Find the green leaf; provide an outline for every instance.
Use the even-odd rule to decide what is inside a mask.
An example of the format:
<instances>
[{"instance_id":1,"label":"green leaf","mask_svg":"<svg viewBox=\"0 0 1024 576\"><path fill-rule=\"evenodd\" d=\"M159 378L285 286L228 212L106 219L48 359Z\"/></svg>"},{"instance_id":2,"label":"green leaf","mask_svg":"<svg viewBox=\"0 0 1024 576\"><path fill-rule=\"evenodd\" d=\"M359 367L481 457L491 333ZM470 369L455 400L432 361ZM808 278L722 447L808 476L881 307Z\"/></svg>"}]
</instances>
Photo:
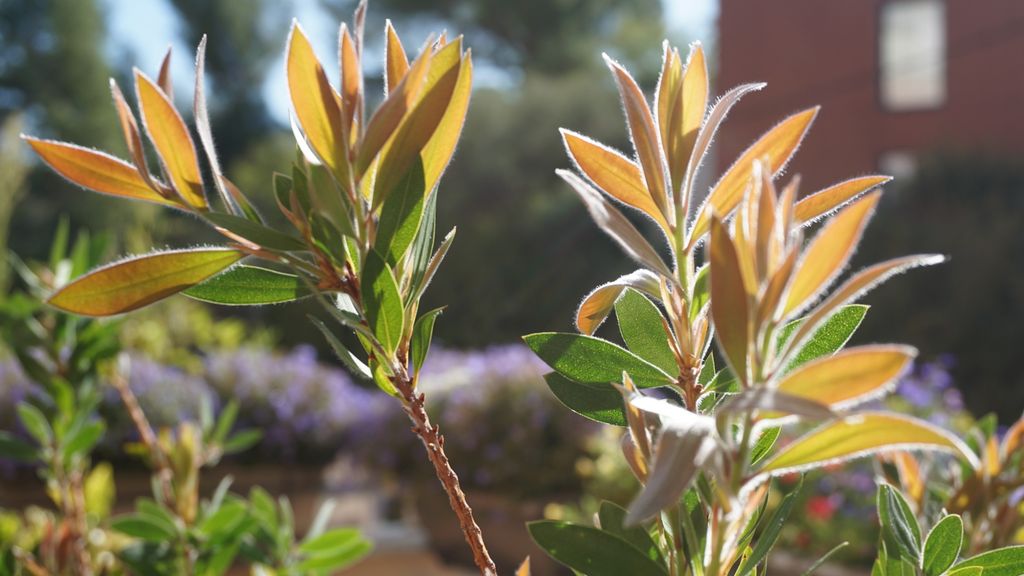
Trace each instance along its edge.
<instances>
[{"instance_id":1,"label":"green leaf","mask_svg":"<svg viewBox=\"0 0 1024 576\"><path fill-rule=\"evenodd\" d=\"M395 190L388 195L382 205L374 248L379 253L386 256L389 264L394 265L400 260L413 241L419 228L423 213L426 194L422 162L417 159L411 169L398 183Z\"/></svg>"},{"instance_id":2,"label":"green leaf","mask_svg":"<svg viewBox=\"0 0 1024 576\"><path fill-rule=\"evenodd\" d=\"M40 457L36 448L17 438L5 431L0 431L0 457L20 462L30 463L35 461Z\"/></svg>"},{"instance_id":3,"label":"green leaf","mask_svg":"<svg viewBox=\"0 0 1024 576\"><path fill-rule=\"evenodd\" d=\"M203 215L217 227L222 228L246 240L268 249L286 251L303 251L308 249L305 243L299 238L273 229L243 217L225 213L208 212Z\"/></svg>"},{"instance_id":4,"label":"green leaf","mask_svg":"<svg viewBox=\"0 0 1024 576\"><path fill-rule=\"evenodd\" d=\"M142 540L153 542L162 542L173 539L176 535L174 531L169 531L165 525L157 520L144 515L137 514L118 517L113 519L110 524L111 529Z\"/></svg>"},{"instance_id":5,"label":"green leaf","mask_svg":"<svg viewBox=\"0 0 1024 576\"><path fill-rule=\"evenodd\" d=\"M791 371L797 367L814 359L835 353L843 347L860 325L869 307L865 305L856 304L841 307L821 325L793 356L787 366L785 372ZM780 350L807 318L800 318L785 325L781 330L777 342Z\"/></svg>"},{"instance_id":6,"label":"green leaf","mask_svg":"<svg viewBox=\"0 0 1024 576\"><path fill-rule=\"evenodd\" d=\"M659 561L661 557L659 549L645 528L639 527L625 528L624 523L627 511L618 505L608 501L602 501L600 507L598 515L601 530L619 537L632 545L652 560Z\"/></svg>"},{"instance_id":7,"label":"green leaf","mask_svg":"<svg viewBox=\"0 0 1024 576\"><path fill-rule=\"evenodd\" d=\"M340 528L325 532L315 538L309 539L301 543L298 551L310 554L315 554L329 552L334 549L347 546L362 538L358 530L353 528Z\"/></svg>"},{"instance_id":8,"label":"green leaf","mask_svg":"<svg viewBox=\"0 0 1024 576\"><path fill-rule=\"evenodd\" d=\"M768 455L774 446L781 432L781 427L772 427L764 429L758 437L750 451L750 463L753 465L761 461L764 457Z\"/></svg>"},{"instance_id":9,"label":"green leaf","mask_svg":"<svg viewBox=\"0 0 1024 576\"><path fill-rule=\"evenodd\" d=\"M528 529L533 540L553 558L566 566L589 576L664 576L667 572L665 566L653 560L628 542L615 535L590 527L555 521L536 521L528 524Z\"/></svg>"},{"instance_id":10,"label":"green leaf","mask_svg":"<svg viewBox=\"0 0 1024 576\"><path fill-rule=\"evenodd\" d=\"M810 576L819 568L827 562L830 558L841 550L849 546L849 542L845 541L835 546L819 558L803 572L801 576Z\"/></svg>"},{"instance_id":11,"label":"green leaf","mask_svg":"<svg viewBox=\"0 0 1024 576\"><path fill-rule=\"evenodd\" d=\"M444 311L444 307L440 307L429 311L420 316L414 325L411 343L411 354L414 370L414 372L418 373L426 359L430 347L434 325L437 317Z\"/></svg>"},{"instance_id":12,"label":"green leaf","mask_svg":"<svg viewBox=\"0 0 1024 576\"><path fill-rule=\"evenodd\" d=\"M40 446L49 446L53 440L53 431L47 419L37 407L26 402L18 403L17 409L18 417L25 429Z\"/></svg>"},{"instance_id":13,"label":"green leaf","mask_svg":"<svg viewBox=\"0 0 1024 576\"><path fill-rule=\"evenodd\" d=\"M371 551L372 546L356 529L342 528L329 531L313 539L305 541L299 547L299 551L309 556L296 567L300 572L304 572L313 570L325 573L337 571L356 562Z\"/></svg>"},{"instance_id":14,"label":"green leaf","mask_svg":"<svg viewBox=\"0 0 1024 576\"><path fill-rule=\"evenodd\" d=\"M256 445L262 438L262 431L255 429L241 431L228 438L223 444L222 449L225 454L235 454L243 452Z\"/></svg>"},{"instance_id":15,"label":"green leaf","mask_svg":"<svg viewBox=\"0 0 1024 576\"><path fill-rule=\"evenodd\" d=\"M955 568L947 572L945 576L982 576L989 573L979 566L966 566L961 568Z\"/></svg>"},{"instance_id":16,"label":"green leaf","mask_svg":"<svg viewBox=\"0 0 1024 576\"><path fill-rule=\"evenodd\" d=\"M689 316L691 321L695 320L710 298L709 266L706 265L697 270L694 282L694 286L693 299L689 306Z\"/></svg>"},{"instance_id":17,"label":"green leaf","mask_svg":"<svg viewBox=\"0 0 1024 576\"><path fill-rule=\"evenodd\" d=\"M314 213L311 218L311 228L313 239L317 247L331 258L335 265L343 267L346 260L345 241L345 233L340 230L328 219L318 213Z\"/></svg>"},{"instance_id":18,"label":"green leaf","mask_svg":"<svg viewBox=\"0 0 1024 576\"><path fill-rule=\"evenodd\" d=\"M412 270L412 277L411 281L412 293L419 293L421 284L432 255L436 231L436 193L429 193L426 201L420 225L412 245L410 259Z\"/></svg>"},{"instance_id":19,"label":"green leaf","mask_svg":"<svg viewBox=\"0 0 1024 576\"><path fill-rule=\"evenodd\" d=\"M938 576L945 572L956 560L959 556L963 541L963 523L960 515L952 514L946 516L935 525L929 533L925 541L922 559L922 568L926 576Z\"/></svg>"},{"instance_id":20,"label":"green leaf","mask_svg":"<svg viewBox=\"0 0 1024 576\"><path fill-rule=\"evenodd\" d=\"M212 535L231 531L240 523L243 521L247 514L247 510L245 504L238 500L231 500L220 507L201 521L198 526L199 530L207 535Z\"/></svg>"},{"instance_id":21,"label":"green leaf","mask_svg":"<svg viewBox=\"0 0 1024 576\"><path fill-rule=\"evenodd\" d=\"M629 350L669 374L678 374L679 370L675 356L668 342L669 335L665 331L663 316L656 306L641 293L631 288L626 288L614 305L620 333Z\"/></svg>"},{"instance_id":22,"label":"green leaf","mask_svg":"<svg viewBox=\"0 0 1024 576\"><path fill-rule=\"evenodd\" d=\"M367 380L372 379L372 374L369 367L364 362L348 349L322 321L312 315L308 315L309 320L317 327L324 336L340 361L346 366L353 375Z\"/></svg>"},{"instance_id":23,"label":"green leaf","mask_svg":"<svg viewBox=\"0 0 1024 576\"><path fill-rule=\"evenodd\" d=\"M555 372L544 375L545 381L557 399L569 409L589 419L602 423L619 426L626 426L627 422L625 417L623 400L621 393L611 387L580 383L571 380Z\"/></svg>"},{"instance_id":24,"label":"green leaf","mask_svg":"<svg viewBox=\"0 0 1024 576\"><path fill-rule=\"evenodd\" d=\"M288 302L309 296L308 289L298 276L261 267L244 265L240 265L230 269L184 291L184 295L197 300L222 305L264 305Z\"/></svg>"},{"instance_id":25,"label":"green leaf","mask_svg":"<svg viewBox=\"0 0 1024 576\"><path fill-rule=\"evenodd\" d=\"M881 484L878 489L877 500L877 506L883 541L890 554L894 551L898 551L901 558L909 561L919 566L921 553L921 537L919 525L909 505L900 493L893 486L886 484Z\"/></svg>"},{"instance_id":26,"label":"green leaf","mask_svg":"<svg viewBox=\"0 0 1024 576\"><path fill-rule=\"evenodd\" d=\"M105 316L123 313L145 306L200 283L227 268L243 258L244 254L234 249L222 248L201 248L160 252L133 258L100 268L78 278L55 293L49 300L50 304L67 312L89 316Z\"/></svg>"},{"instance_id":27,"label":"green leaf","mask_svg":"<svg viewBox=\"0 0 1024 576\"><path fill-rule=\"evenodd\" d=\"M376 250L371 250L367 255L362 271L361 290L365 315L371 329L387 352L394 352L400 343L403 331L404 315L402 300L395 277L390 267Z\"/></svg>"},{"instance_id":28,"label":"green leaf","mask_svg":"<svg viewBox=\"0 0 1024 576\"><path fill-rule=\"evenodd\" d=\"M96 444L102 437L105 431L105 425L102 419L87 423L81 427L65 441L64 448L65 457L70 457L77 454L85 455L93 449Z\"/></svg>"},{"instance_id":29,"label":"green leaf","mask_svg":"<svg viewBox=\"0 0 1024 576\"><path fill-rule=\"evenodd\" d=\"M794 489L787 494L776 509L768 519L753 549L743 562L737 572L737 576L744 576L753 572L758 564L766 558L778 539L782 528L794 505L796 497L802 489L803 477L801 476L800 481Z\"/></svg>"},{"instance_id":30,"label":"green leaf","mask_svg":"<svg viewBox=\"0 0 1024 576\"><path fill-rule=\"evenodd\" d=\"M981 568L984 576L1020 576L1024 565L1024 546L1012 546L983 553L968 559L958 564L950 571L950 575L955 574L961 576L959 570ZM965 572L963 576L970 573Z\"/></svg>"},{"instance_id":31,"label":"green leaf","mask_svg":"<svg viewBox=\"0 0 1024 576\"><path fill-rule=\"evenodd\" d=\"M578 382L590 384L605 384L622 382L622 372L628 373L638 387L644 388L667 385L675 380L659 368L626 350L608 341L589 336L565 333L548 333L530 334L523 337L524 341L539 357L560 374Z\"/></svg>"}]
</instances>

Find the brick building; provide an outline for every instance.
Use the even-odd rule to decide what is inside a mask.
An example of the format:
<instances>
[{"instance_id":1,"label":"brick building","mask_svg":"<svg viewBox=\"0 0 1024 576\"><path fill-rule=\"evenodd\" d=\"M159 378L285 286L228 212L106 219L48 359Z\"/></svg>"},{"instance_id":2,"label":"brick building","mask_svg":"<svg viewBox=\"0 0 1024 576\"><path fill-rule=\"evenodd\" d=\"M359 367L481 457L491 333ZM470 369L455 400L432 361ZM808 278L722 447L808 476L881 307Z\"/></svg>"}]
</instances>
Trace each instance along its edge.
<instances>
[{"instance_id":1,"label":"brick building","mask_svg":"<svg viewBox=\"0 0 1024 576\"><path fill-rule=\"evenodd\" d=\"M1024 155L1024 0L720 0L719 31L719 73L716 92L749 81L767 81L767 88L744 99L732 112L718 139L718 162L729 162L755 137L789 113L817 103L824 107L789 171L802 173L805 193L849 176L878 171L904 177L914 171L916 154L933 148L985 150Z\"/></svg>"}]
</instances>

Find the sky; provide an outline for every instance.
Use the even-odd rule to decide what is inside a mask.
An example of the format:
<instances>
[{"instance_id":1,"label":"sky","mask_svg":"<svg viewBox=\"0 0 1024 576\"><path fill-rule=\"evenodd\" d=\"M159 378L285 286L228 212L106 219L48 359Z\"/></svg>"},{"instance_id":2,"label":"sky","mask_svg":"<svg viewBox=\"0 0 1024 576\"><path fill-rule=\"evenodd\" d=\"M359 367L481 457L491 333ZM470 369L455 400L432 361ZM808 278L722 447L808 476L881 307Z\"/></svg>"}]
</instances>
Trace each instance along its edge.
<instances>
[{"instance_id":1,"label":"sky","mask_svg":"<svg viewBox=\"0 0 1024 576\"><path fill-rule=\"evenodd\" d=\"M194 47L185 46L178 39L176 17L164 0L104 0L109 15L110 41L108 48L112 53L121 52L126 48L132 52L135 65L154 76L169 45L173 47L172 72L178 86L190 86L193 70ZM711 42L717 11L717 0L662 0L669 30L684 31L689 35ZM317 46L329 46L337 32L337 25L322 16L317 0L295 0L296 16ZM286 122L288 114L288 103L284 83L284 65L280 60L275 63L264 90L271 112L279 121Z\"/></svg>"}]
</instances>

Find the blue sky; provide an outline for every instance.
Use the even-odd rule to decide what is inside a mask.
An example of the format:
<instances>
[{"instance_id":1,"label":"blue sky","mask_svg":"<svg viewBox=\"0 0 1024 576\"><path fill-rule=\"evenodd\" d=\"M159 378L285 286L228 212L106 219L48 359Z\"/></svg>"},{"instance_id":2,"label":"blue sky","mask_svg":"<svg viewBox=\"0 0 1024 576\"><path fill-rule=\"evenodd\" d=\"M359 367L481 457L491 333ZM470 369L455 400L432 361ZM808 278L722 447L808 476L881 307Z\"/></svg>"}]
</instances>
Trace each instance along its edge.
<instances>
[{"instance_id":1,"label":"blue sky","mask_svg":"<svg viewBox=\"0 0 1024 576\"><path fill-rule=\"evenodd\" d=\"M104 0L110 19L111 45L107 48L113 52L127 48L133 52L135 65L154 75L169 44L174 46L173 71L178 86L184 86L191 82L193 53L194 47L185 46L178 39L175 16L164 0ZM670 30L686 31L686 33L710 41L717 12L717 0L662 0ZM337 32L336 24L322 17L316 0L295 0L296 14L317 45L326 46L333 42L332 38ZM287 120L287 97L283 88L283 64L276 62L264 88L272 113L280 120Z\"/></svg>"}]
</instances>

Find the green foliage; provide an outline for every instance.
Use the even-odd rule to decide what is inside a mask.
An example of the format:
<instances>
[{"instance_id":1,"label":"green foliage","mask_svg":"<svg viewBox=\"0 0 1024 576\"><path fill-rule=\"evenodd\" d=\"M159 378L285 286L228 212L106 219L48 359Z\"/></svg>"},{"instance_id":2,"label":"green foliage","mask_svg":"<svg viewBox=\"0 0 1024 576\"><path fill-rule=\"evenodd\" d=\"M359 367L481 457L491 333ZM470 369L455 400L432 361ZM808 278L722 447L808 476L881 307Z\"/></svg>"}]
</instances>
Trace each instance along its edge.
<instances>
[{"instance_id":1,"label":"green foliage","mask_svg":"<svg viewBox=\"0 0 1024 576\"><path fill-rule=\"evenodd\" d=\"M656 559L651 558L629 541L611 532L595 528L562 522L543 521L529 523L528 528L531 536L538 545L554 558L573 569L591 576L611 576L625 574L634 574L638 576L656 576L668 574L666 567Z\"/></svg>"}]
</instances>

